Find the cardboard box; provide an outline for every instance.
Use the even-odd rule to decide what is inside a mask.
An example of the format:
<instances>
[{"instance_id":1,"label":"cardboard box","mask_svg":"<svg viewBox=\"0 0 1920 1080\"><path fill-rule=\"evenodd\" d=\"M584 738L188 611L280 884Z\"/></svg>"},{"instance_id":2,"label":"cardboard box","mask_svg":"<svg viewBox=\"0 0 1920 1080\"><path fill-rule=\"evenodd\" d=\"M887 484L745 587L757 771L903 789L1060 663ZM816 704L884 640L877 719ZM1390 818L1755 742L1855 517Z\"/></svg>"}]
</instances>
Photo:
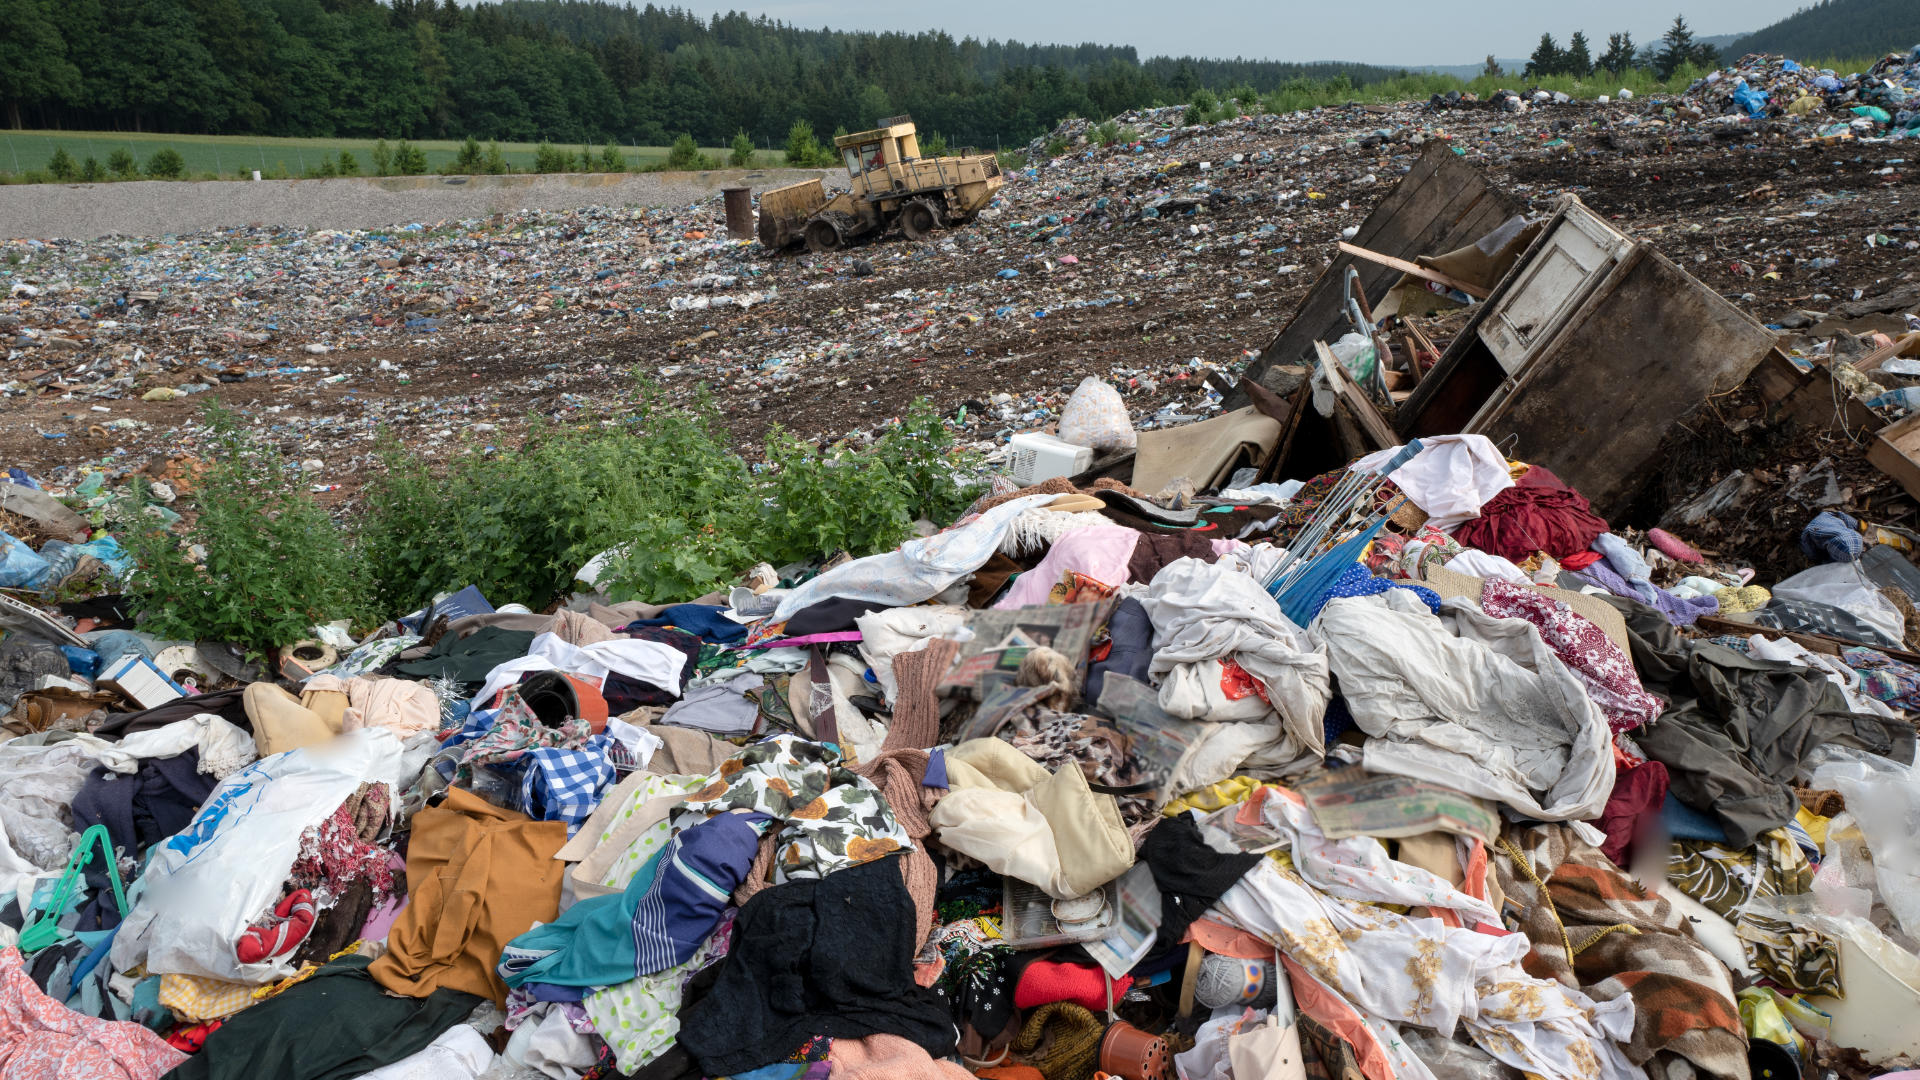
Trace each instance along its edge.
<instances>
[{"instance_id":1,"label":"cardboard box","mask_svg":"<svg viewBox=\"0 0 1920 1080\"><path fill-rule=\"evenodd\" d=\"M116 661L108 667L96 681L97 687L117 692L144 710L187 696L185 690L163 673L147 658L136 656L126 656Z\"/></svg>"}]
</instances>

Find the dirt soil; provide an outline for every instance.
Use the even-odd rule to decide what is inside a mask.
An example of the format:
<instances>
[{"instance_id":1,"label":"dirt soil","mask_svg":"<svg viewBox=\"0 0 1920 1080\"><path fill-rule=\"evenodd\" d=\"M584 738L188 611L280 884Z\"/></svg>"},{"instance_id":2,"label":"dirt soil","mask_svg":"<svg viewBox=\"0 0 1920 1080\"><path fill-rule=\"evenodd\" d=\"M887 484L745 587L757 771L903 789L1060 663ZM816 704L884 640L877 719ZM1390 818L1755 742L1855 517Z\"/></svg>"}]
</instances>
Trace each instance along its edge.
<instances>
[{"instance_id":1,"label":"dirt soil","mask_svg":"<svg viewBox=\"0 0 1920 1080\"><path fill-rule=\"evenodd\" d=\"M623 410L638 372L681 401L708 389L749 453L774 423L821 440L877 430L921 395L962 420L963 437L982 449L1049 422L1083 375L1101 375L1122 389L1138 423L1177 422L1218 406L1206 370L1236 371L1286 321L1332 253L1431 138L1450 137L1472 162L1541 211L1568 192L1657 247L1763 322L1920 282L1913 147L1897 142L1811 145L1802 126L1702 134L1623 109L1574 104L1523 115L1356 109L1227 123L1135 149L1082 147L1052 165L1011 177L1000 204L972 225L917 244L896 238L823 258L725 242L718 199L665 210L545 211L363 234L249 228L160 240L5 246L28 255L0 279L41 289L0 304L0 331L16 343L0 377L11 389L0 417L0 459L56 483L89 461L125 469L197 448L197 386L248 415L338 501L359 487L377 434L384 429L433 454L474 442L507 448L531 415L574 421ZM185 386L173 401L140 400L151 389Z\"/></svg>"}]
</instances>

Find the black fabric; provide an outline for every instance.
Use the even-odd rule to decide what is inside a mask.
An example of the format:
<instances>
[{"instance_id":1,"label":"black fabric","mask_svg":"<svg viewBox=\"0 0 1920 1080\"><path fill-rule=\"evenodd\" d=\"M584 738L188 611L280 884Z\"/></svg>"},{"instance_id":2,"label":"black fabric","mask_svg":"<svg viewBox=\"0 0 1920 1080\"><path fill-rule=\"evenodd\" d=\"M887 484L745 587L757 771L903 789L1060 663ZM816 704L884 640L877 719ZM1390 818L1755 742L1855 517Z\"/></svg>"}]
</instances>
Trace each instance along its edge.
<instances>
[{"instance_id":1,"label":"black fabric","mask_svg":"<svg viewBox=\"0 0 1920 1080\"><path fill-rule=\"evenodd\" d=\"M670 628L642 627L618 632L622 637L659 643L674 649L685 657L676 687L668 689L615 673L608 676L602 687L602 693L608 704L610 715L619 715L639 706L670 706L678 700L695 674L704 643L694 635Z\"/></svg>"},{"instance_id":2,"label":"black fabric","mask_svg":"<svg viewBox=\"0 0 1920 1080\"><path fill-rule=\"evenodd\" d=\"M319 910L314 925L291 959L296 967L307 963L320 964L358 939L373 909L374 896L371 883L359 880L348 886L343 895ZM404 890L404 874L395 874L395 883Z\"/></svg>"},{"instance_id":3,"label":"black fabric","mask_svg":"<svg viewBox=\"0 0 1920 1080\"><path fill-rule=\"evenodd\" d=\"M1817 746L1832 744L1859 748L1906 764L1915 760L1915 730L1905 721L1852 713L1840 688L1815 670L1760 660L1717 644L1682 641L1658 609L1621 598L1607 598L1626 618L1633 661L1645 687L1669 701L1658 721L1634 732L1633 739L1650 758L1666 765L1675 799L1714 818L1724 827L1732 847L1747 848L1759 834L1793 821L1799 804L1791 789L1800 761Z\"/></svg>"},{"instance_id":4,"label":"black fabric","mask_svg":"<svg viewBox=\"0 0 1920 1080\"><path fill-rule=\"evenodd\" d=\"M181 698L145 711L109 715L106 721L92 733L102 737L116 740L130 734L155 729L204 713L218 715L251 735L252 726L243 704L244 687L236 688Z\"/></svg>"},{"instance_id":5,"label":"black fabric","mask_svg":"<svg viewBox=\"0 0 1920 1080\"><path fill-rule=\"evenodd\" d=\"M791 881L758 891L739 911L732 948L721 963L710 995L682 1009L679 1039L708 1075L725 1076L779 1062L813 1035L854 1038L886 1032L914 1041L937 1059L954 1050L955 1034L948 1005L934 992L914 983L915 909L893 856L839 870L823 879Z\"/></svg>"},{"instance_id":6,"label":"black fabric","mask_svg":"<svg viewBox=\"0 0 1920 1080\"><path fill-rule=\"evenodd\" d=\"M1151 685L1149 670L1154 651L1153 642L1154 628L1143 606L1137 599L1129 598L1122 601L1115 609L1108 623L1111 648L1106 659L1090 664L1085 689L1085 700L1091 705L1097 706L1107 673L1111 671L1128 676L1145 685Z\"/></svg>"},{"instance_id":7,"label":"black fabric","mask_svg":"<svg viewBox=\"0 0 1920 1080\"><path fill-rule=\"evenodd\" d=\"M1190 557L1209 563L1217 562L1219 556L1213 549L1212 539L1220 538L1218 532L1196 532L1154 533L1142 532L1128 561L1129 580L1141 583L1150 583L1160 570L1171 562Z\"/></svg>"},{"instance_id":8,"label":"black fabric","mask_svg":"<svg viewBox=\"0 0 1920 1080\"><path fill-rule=\"evenodd\" d=\"M96 824L105 826L115 851L139 861L149 848L184 829L217 784L216 778L199 772L197 751L190 749L176 756L140 760L136 773L118 774L101 765L92 770L71 803L75 832L82 832ZM79 913L78 930L100 930L115 927L122 921L105 864L96 856L85 872L90 897Z\"/></svg>"},{"instance_id":9,"label":"black fabric","mask_svg":"<svg viewBox=\"0 0 1920 1080\"><path fill-rule=\"evenodd\" d=\"M347 1080L415 1054L468 1015L484 998L443 988L424 998L390 996L367 974L368 958L349 955L329 964L308 979L237 1014L209 1036L202 1051L167 1074L168 1080Z\"/></svg>"},{"instance_id":10,"label":"black fabric","mask_svg":"<svg viewBox=\"0 0 1920 1080\"><path fill-rule=\"evenodd\" d=\"M833 597L808 606L795 613L785 624L785 635L798 636L856 630L855 620L863 615L892 606L883 603L842 597Z\"/></svg>"},{"instance_id":11,"label":"black fabric","mask_svg":"<svg viewBox=\"0 0 1920 1080\"><path fill-rule=\"evenodd\" d=\"M1263 857L1258 854L1216 852L1205 843L1193 818L1185 814L1163 819L1147 834L1140 855L1148 865L1163 901L1156 952L1178 943L1193 922L1205 913Z\"/></svg>"},{"instance_id":12,"label":"black fabric","mask_svg":"<svg viewBox=\"0 0 1920 1080\"><path fill-rule=\"evenodd\" d=\"M488 626L462 638L455 639L452 635L443 636L423 659L389 665L393 673L420 680L446 677L460 683L478 686L483 683L493 668L508 661L525 657L536 633Z\"/></svg>"}]
</instances>

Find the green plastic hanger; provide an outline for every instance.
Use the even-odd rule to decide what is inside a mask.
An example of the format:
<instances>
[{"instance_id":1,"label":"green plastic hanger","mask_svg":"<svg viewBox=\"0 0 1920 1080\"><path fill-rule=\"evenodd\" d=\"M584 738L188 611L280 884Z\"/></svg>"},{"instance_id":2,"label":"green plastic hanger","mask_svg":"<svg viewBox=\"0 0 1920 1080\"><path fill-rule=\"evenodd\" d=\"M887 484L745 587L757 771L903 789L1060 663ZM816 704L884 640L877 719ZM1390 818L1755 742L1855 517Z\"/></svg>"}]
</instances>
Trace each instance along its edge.
<instances>
[{"instance_id":1,"label":"green plastic hanger","mask_svg":"<svg viewBox=\"0 0 1920 1080\"><path fill-rule=\"evenodd\" d=\"M83 832L78 846L71 856L47 906L21 930L17 946L23 955L31 954L68 938L72 935L58 926L57 922L81 887L85 869L92 863L96 847L104 857L118 909L123 918L129 910L109 835L104 825L95 824Z\"/></svg>"}]
</instances>

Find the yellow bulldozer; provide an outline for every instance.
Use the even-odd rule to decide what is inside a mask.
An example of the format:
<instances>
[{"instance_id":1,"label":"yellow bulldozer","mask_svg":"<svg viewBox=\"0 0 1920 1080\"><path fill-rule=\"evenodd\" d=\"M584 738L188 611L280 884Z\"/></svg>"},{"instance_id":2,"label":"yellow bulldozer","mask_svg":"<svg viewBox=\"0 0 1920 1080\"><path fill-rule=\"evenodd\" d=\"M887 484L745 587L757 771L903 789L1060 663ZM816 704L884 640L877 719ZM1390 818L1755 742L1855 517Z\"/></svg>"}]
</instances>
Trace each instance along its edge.
<instances>
[{"instance_id":1,"label":"yellow bulldozer","mask_svg":"<svg viewBox=\"0 0 1920 1080\"><path fill-rule=\"evenodd\" d=\"M763 192L759 199L758 236L764 247L778 251L803 241L812 253L827 253L887 234L896 224L909 239L923 239L939 228L961 225L974 219L1005 181L993 154L922 157L912 117L900 116L882 120L878 128L835 138L835 143L848 171L851 189L829 198L819 177Z\"/></svg>"}]
</instances>

